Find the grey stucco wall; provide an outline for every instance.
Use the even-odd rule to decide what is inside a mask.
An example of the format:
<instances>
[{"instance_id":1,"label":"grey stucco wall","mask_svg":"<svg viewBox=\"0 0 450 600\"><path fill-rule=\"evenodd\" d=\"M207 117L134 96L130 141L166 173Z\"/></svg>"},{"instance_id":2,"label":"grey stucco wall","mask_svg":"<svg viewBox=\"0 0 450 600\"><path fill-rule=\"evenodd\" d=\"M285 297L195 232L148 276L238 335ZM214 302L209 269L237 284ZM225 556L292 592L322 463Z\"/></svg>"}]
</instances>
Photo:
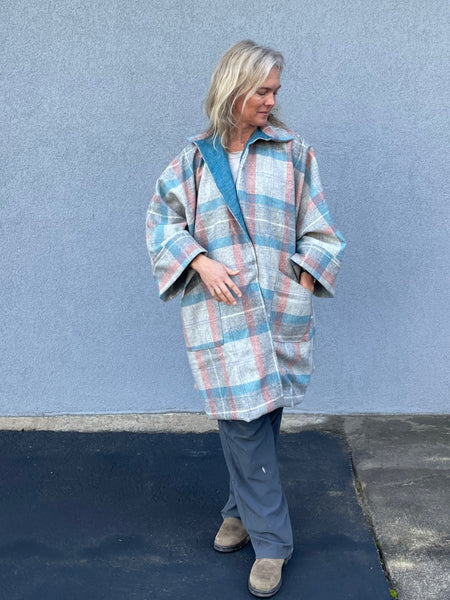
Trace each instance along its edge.
<instances>
[{"instance_id":1,"label":"grey stucco wall","mask_svg":"<svg viewBox=\"0 0 450 600\"><path fill-rule=\"evenodd\" d=\"M213 67L224 50L239 39L251 38L282 50L287 62L279 98L284 120L315 148L330 210L348 242L335 300L315 300L318 326L315 373L301 411L315 413L384 412L447 412L449 383L448 354L449 213L448 172L448 2L335 0L259 2L255 0L192 3L102 0L61 0L30 2L11 0L2 3L2 176L0 218L0 325L1 329L0 414L119 413L201 409L185 356L177 299L166 305L158 299L145 246L144 216L157 176L184 144L186 136L200 132L206 124L200 109Z\"/></svg>"}]
</instances>

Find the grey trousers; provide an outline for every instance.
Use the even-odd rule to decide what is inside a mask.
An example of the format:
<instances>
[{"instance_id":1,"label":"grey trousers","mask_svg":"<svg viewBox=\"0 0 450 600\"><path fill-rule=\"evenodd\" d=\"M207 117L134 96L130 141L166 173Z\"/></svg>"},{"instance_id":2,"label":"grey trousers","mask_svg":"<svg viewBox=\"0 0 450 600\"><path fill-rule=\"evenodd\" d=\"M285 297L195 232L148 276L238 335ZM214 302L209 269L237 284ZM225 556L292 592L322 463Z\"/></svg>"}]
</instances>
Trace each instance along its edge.
<instances>
[{"instance_id":1,"label":"grey trousers","mask_svg":"<svg viewBox=\"0 0 450 600\"><path fill-rule=\"evenodd\" d=\"M223 452L230 476L230 487L229 498L221 513L223 518L230 517L240 518L249 534L257 558L286 558L291 555L293 548L292 530L287 503L280 480L276 450L283 408L281 408L250 422L234 420L218 420L218 426Z\"/></svg>"}]
</instances>

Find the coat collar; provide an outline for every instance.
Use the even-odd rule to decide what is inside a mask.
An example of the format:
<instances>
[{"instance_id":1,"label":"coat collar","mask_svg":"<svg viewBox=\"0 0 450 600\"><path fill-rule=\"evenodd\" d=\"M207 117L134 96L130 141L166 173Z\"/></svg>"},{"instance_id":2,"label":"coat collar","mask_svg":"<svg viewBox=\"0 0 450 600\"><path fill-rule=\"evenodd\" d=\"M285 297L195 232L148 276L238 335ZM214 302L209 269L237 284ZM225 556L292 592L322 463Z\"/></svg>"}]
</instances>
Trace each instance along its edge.
<instances>
[{"instance_id":1,"label":"coat collar","mask_svg":"<svg viewBox=\"0 0 450 600\"><path fill-rule=\"evenodd\" d=\"M276 127L268 124L262 128L257 128L248 141L247 144L248 145L259 139L269 140L276 142L283 142L292 141L294 138L292 134L287 130L281 127ZM204 132L204 133L194 136L189 137L188 140L194 143L201 140L204 140L211 144L213 143L212 136L209 132Z\"/></svg>"},{"instance_id":2,"label":"coat collar","mask_svg":"<svg viewBox=\"0 0 450 600\"><path fill-rule=\"evenodd\" d=\"M241 226L246 236L249 237L248 231L245 223L239 203L235 186L229 166L227 155L219 139L214 144L211 135L202 135L197 138L192 140L197 146L204 160L208 167L213 178L229 209Z\"/></svg>"},{"instance_id":3,"label":"coat collar","mask_svg":"<svg viewBox=\"0 0 450 600\"><path fill-rule=\"evenodd\" d=\"M196 144L213 177L219 190L228 206L229 209L239 223L246 237L250 238L240 206L234 182L231 173L226 152L218 138L214 143L213 136L207 132L197 136L188 139L195 144ZM244 150L258 139L277 142L291 141L293 137L289 132L282 128L278 128L267 125L265 127L256 129L248 141Z\"/></svg>"}]
</instances>

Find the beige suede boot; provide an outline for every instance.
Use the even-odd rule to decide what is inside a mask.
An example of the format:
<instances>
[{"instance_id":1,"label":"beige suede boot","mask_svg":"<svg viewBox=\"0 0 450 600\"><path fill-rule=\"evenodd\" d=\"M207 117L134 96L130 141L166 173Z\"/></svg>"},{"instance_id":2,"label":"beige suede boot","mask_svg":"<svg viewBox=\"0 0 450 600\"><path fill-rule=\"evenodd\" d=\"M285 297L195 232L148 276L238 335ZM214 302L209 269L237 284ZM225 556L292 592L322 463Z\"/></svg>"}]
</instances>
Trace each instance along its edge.
<instances>
[{"instance_id":1,"label":"beige suede boot","mask_svg":"<svg viewBox=\"0 0 450 600\"><path fill-rule=\"evenodd\" d=\"M264 558L260 559L256 559L251 570L248 583L249 591L254 595L258 597L270 597L277 593L281 587L282 581L282 569L289 559L277 559Z\"/></svg>"},{"instance_id":2,"label":"beige suede boot","mask_svg":"<svg viewBox=\"0 0 450 600\"><path fill-rule=\"evenodd\" d=\"M225 518L219 530L216 535L214 542L214 549L220 552L232 552L240 549L248 543L250 538L241 520L237 518L229 517L230 518Z\"/></svg>"}]
</instances>

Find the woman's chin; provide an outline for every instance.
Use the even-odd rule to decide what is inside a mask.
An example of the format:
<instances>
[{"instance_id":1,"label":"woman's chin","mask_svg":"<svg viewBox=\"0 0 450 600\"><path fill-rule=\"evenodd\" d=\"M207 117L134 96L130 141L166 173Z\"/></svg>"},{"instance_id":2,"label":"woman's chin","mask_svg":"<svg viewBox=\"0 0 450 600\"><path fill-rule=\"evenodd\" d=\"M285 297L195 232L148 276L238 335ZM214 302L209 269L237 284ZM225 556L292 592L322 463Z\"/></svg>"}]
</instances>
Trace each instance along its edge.
<instances>
[{"instance_id":1,"label":"woman's chin","mask_svg":"<svg viewBox=\"0 0 450 600\"><path fill-rule=\"evenodd\" d=\"M258 121L259 121L258 125L261 126L263 126L267 124L268 119L269 115L260 115Z\"/></svg>"}]
</instances>

